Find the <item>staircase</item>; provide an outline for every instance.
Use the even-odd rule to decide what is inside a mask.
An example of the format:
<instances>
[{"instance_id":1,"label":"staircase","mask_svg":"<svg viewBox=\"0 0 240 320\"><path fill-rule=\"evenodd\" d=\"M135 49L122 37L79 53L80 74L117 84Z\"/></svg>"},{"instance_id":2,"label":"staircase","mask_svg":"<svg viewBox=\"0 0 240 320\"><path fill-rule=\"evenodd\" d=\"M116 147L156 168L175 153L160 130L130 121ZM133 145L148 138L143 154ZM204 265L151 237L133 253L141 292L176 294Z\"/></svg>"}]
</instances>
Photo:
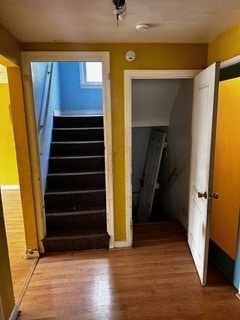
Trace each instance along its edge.
<instances>
[{"instance_id":1,"label":"staircase","mask_svg":"<svg viewBox=\"0 0 240 320\"><path fill-rule=\"evenodd\" d=\"M103 116L58 116L54 117L51 147L47 180L47 186L44 198L45 202L46 224L47 234L43 241L45 253L82 250L92 249L109 248L109 236L106 230L106 202L105 179L104 156Z\"/></svg>"}]
</instances>

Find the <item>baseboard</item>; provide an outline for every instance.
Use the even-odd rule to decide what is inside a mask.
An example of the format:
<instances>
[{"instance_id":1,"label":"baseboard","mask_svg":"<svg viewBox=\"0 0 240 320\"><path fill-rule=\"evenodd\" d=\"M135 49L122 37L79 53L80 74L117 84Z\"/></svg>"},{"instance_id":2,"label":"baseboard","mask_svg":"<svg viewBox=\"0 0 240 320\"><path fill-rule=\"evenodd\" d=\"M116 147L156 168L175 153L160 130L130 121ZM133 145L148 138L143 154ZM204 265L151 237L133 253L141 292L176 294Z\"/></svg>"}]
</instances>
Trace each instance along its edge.
<instances>
[{"instance_id":1,"label":"baseboard","mask_svg":"<svg viewBox=\"0 0 240 320\"><path fill-rule=\"evenodd\" d=\"M179 220L185 229L188 230L188 219L186 215L182 210L179 215Z\"/></svg>"},{"instance_id":2,"label":"baseboard","mask_svg":"<svg viewBox=\"0 0 240 320\"><path fill-rule=\"evenodd\" d=\"M1 185L1 190L16 190L20 189L20 186L18 185Z\"/></svg>"},{"instance_id":3,"label":"baseboard","mask_svg":"<svg viewBox=\"0 0 240 320\"><path fill-rule=\"evenodd\" d=\"M210 239L209 242L209 258L225 276L234 286L234 273L235 261L225 252L216 244Z\"/></svg>"},{"instance_id":4,"label":"baseboard","mask_svg":"<svg viewBox=\"0 0 240 320\"><path fill-rule=\"evenodd\" d=\"M19 314L19 310L17 306L18 305L15 305L9 318L9 320L16 320L17 319Z\"/></svg>"},{"instance_id":5,"label":"baseboard","mask_svg":"<svg viewBox=\"0 0 240 320\"><path fill-rule=\"evenodd\" d=\"M54 110L54 116L69 116L84 115L82 116L91 115L95 116L94 115L98 116L98 115L102 116L104 111L100 110L88 109L90 110L68 110L64 111L58 110Z\"/></svg>"},{"instance_id":6,"label":"baseboard","mask_svg":"<svg viewBox=\"0 0 240 320\"><path fill-rule=\"evenodd\" d=\"M114 244L114 248L130 248L131 246L130 247L128 243L125 239L124 241L115 241Z\"/></svg>"}]
</instances>

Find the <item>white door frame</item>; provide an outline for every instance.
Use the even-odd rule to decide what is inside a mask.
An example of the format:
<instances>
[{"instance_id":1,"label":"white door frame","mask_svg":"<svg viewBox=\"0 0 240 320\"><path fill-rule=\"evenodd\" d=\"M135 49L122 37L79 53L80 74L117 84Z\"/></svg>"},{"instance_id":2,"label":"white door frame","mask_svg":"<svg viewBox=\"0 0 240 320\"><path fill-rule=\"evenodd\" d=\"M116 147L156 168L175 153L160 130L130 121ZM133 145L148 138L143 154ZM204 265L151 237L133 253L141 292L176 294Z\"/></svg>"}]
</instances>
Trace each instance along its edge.
<instances>
[{"instance_id":1,"label":"white door frame","mask_svg":"<svg viewBox=\"0 0 240 320\"><path fill-rule=\"evenodd\" d=\"M191 79L202 70L124 70L124 106L125 128L125 192L126 214L126 246L128 247L132 246L133 241L132 218L132 80L137 79Z\"/></svg>"},{"instance_id":2,"label":"white door frame","mask_svg":"<svg viewBox=\"0 0 240 320\"><path fill-rule=\"evenodd\" d=\"M41 180L39 152L35 116L35 110L33 100L31 70L31 62L41 62L80 61L98 61L102 62L103 78L103 105L104 127L105 162L106 194L107 229L107 231L110 236L110 248L114 248L114 222L113 199L113 185L112 162L112 136L111 113L110 71L110 57L109 52L91 52L85 51L79 52L53 51L49 52L47 51L39 52L27 51L22 53L22 67L24 91L25 96L27 128L28 134L30 153L30 161L32 173L34 199L36 220L40 252L44 252L42 241L46 234L46 230L45 217L43 203L43 193Z\"/></svg>"}]
</instances>

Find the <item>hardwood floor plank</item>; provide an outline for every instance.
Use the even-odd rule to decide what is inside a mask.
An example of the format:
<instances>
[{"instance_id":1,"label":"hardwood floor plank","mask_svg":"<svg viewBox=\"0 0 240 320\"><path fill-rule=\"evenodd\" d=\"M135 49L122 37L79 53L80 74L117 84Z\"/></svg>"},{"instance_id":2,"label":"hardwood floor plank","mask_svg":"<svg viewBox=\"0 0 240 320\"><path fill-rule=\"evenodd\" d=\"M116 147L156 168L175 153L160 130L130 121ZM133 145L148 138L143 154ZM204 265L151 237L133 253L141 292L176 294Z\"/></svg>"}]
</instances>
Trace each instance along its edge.
<instances>
[{"instance_id":1,"label":"hardwood floor plank","mask_svg":"<svg viewBox=\"0 0 240 320\"><path fill-rule=\"evenodd\" d=\"M30 276L33 269L37 261L33 259L34 260L26 260L25 255L26 248L22 212L22 210L20 194L20 190L1 190L3 206L5 225L7 237L8 247L10 262L14 293L16 303L19 304L21 300Z\"/></svg>"},{"instance_id":2,"label":"hardwood floor plank","mask_svg":"<svg viewBox=\"0 0 240 320\"><path fill-rule=\"evenodd\" d=\"M138 225L134 227L134 249L122 250L74 252L47 256L40 259L20 307L22 312L19 320L37 319L42 320L99 320L103 319L116 320L206 320L240 320L240 301L235 297L236 291L233 287L214 267L210 267L211 280L208 286L202 287L198 278L186 241L186 235L181 226L173 222L163 223L158 224Z\"/></svg>"}]
</instances>

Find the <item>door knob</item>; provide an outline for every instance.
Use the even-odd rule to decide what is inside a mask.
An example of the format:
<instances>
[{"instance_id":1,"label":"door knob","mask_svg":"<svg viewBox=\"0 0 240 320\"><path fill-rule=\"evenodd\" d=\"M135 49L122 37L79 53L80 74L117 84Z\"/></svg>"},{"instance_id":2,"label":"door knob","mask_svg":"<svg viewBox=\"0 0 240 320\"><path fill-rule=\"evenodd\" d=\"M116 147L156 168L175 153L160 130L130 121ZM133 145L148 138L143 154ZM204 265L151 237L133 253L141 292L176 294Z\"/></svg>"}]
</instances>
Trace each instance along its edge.
<instances>
[{"instance_id":1,"label":"door knob","mask_svg":"<svg viewBox=\"0 0 240 320\"><path fill-rule=\"evenodd\" d=\"M207 199L207 192L206 191L204 192L198 192L198 197L201 198Z\"/></svg>"},{"instance_id":2,"label":"door knob","mask_svg":"<svg viewBox=\"0 0 240 320\"><path fill-rule=\"evenodd\" d=\"M209 193L209 199L218 199L219 198L219 194L217 193Z\"/></svg>"}]
</instances>

